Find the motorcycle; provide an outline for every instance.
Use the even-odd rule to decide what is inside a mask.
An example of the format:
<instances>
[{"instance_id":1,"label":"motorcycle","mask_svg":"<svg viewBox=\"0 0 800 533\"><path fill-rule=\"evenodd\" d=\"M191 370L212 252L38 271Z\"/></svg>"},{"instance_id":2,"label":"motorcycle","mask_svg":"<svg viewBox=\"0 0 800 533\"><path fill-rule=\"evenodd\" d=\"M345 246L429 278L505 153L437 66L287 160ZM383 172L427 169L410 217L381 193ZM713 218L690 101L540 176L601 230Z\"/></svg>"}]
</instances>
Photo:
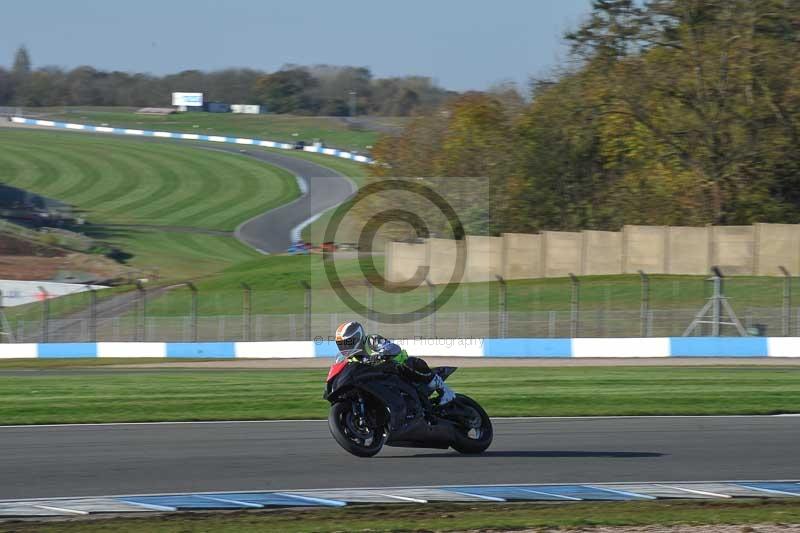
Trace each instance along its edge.
<instances>
[{"instance_id":1,"label":"motorcycle","mask_svg":"<svg viewBox=\"0 0 800 533\"><path fill-rule=\"evenodd\" d=\"M355 456L372 457L385 446L431 448L446 449L450 447L462 454L481 454L490 446L493 436L492 424L484 409L475 401L463 394L456 394L455 400L440 406L437 399L430 399L425 385L412 384L401 376L395 363L379 361L364 362L340 355L329 369L323 398L331 403L328 421L331 434L341 447ZM430 369L444 380L456 371L457 367L437 367Z\"/></svg>"}]
</instances>

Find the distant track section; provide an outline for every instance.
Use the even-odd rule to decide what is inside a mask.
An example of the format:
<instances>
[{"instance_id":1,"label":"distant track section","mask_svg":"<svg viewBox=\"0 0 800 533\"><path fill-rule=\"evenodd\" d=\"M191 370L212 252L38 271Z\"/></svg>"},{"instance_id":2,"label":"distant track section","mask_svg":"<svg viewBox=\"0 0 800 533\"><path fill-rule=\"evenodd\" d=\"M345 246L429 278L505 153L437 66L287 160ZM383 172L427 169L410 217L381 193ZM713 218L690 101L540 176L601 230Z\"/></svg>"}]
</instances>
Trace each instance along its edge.
<instances>
[{"instance_id":1,"label":"distant track section","mask_svg":"<svg viewBox=\"0 0 800 533\"><path fill-rule=\"evenodd\" d=\"M292 241L299 239L302 228L313 221L325 211L342 203L356 190L355 184L343 175L327 167L300 158L262 150L247 150L246 145L290 150L294 147L290 144L239 138L105 127L12 117L11 123L24 127L47 127L73 132L115 134L158 140L191 141L192 146L208 150L226 152L242 155L282 168L295 176L302 194L295 200L248 219L236 228L235 235L242 242L263 253L279 253L286 252ZM368 158L334 150L307 147L305 151L325 153L360 162L371 162Z\"/></svg>"},{"instance_id":2,"label":"distant track section","mask_svg":"<svg viewBox=\"0 0 800 533\"><path fill-rule=\"evenodd\" d=\"M294 149L294 144L275 141L247 138L170 132L100 126L36 119L15 116L10 118L11 122L24 125L91 132L108 134L185 140L255 146L288 150ZM303 151L336 157L362 163L370 164L374 161L366 156L355 154L351 152L319 146L304 146Z\"/></svg>"},{"instance_id":3,"label":"distant track section","mask_svg":"<svg viewBox=\"0 0 800 533\"><path fill-rule=\"evenodd\" d=\"M235 236L244 243L264 253L285 253L291 242L299 239L302 228L309 224L326 211L342 203L356 191L356 185L345 176L327 167L291 156L263 151L256 151L243 154L284 169L292 173L297 177L302 196L293 201L256 216L239 225L235 232ZM215 149L233 152L240 152L238 148L222 146Z\"/></svg>"}]
</instances>

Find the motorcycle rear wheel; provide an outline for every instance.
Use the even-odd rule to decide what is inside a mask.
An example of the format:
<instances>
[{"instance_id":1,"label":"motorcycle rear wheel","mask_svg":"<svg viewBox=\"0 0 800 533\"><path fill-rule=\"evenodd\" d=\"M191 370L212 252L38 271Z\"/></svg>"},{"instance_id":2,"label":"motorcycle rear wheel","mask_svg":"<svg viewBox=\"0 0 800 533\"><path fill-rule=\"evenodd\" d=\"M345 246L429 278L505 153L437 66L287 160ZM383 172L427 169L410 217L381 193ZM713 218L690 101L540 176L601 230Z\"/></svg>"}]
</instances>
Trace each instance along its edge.
<instances>
[{"instance_id":1,"label":"motorcycle rear wheel","mask_svg":"<svg viewBox=\"0 0 800 533\"><path fill-rule=\"evenodd\" d=\"M475 401L465 395L457 394L454 402L456 402L467 411L471 411L474 415L468 419L461 420L462 423L457 433L455 441L450 447L462 454L479 454L483 452L491 445L493 438L493 429L491 421L488 415L482 407Z\"/></svg>"},{"instance_id":2,"label":"motorcycle rear wheel","mask_svg":"<svg viewBox=\"0 0 800 533\"><path fill-rule=\"evenodd\" d=\"M341 401L334 404L331 408L328 418L330 432L336 441L344 450L358 457L372 457L380 451L388 438L387 432L382 428L371 428L360 425L353 414L352 403L348 401Z\"/></svg>"}]
</instances>

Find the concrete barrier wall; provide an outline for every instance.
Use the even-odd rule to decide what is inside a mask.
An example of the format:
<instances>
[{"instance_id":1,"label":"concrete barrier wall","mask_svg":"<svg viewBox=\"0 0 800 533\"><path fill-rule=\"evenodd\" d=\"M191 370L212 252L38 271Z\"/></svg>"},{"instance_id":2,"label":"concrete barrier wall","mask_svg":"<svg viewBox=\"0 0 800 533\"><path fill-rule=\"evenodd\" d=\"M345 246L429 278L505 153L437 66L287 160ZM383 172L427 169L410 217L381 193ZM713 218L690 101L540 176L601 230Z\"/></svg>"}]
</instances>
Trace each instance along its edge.
<instances>
[{"instance_id":1,"label":"concrete barrier wall","mask_svg":"<svg viewBox=\"0 0 800 533\"><path fill-rule=\"evenodd\" d=\"M724 274L733 275L743 275L754 274L755 268L755 234L753 226L717 226L711 228L712 235L711 248L711 264L719 266Z\"/></svg>"},{"instance_id":2,"label":"concrete barrier wall","mask_svg":"<svg viewBox=\"0 0 800 533\"><path fill-rule=\"evenodd\" d=\"M667 249L666 244L667 228L663 226L642 226L626 225L623 229L622 267L624 273L636 273L640 270L650 273L662 272L666 270Z\"/></svg>"},{"instance_id":3,"label":"concrete barrier wall","mask_svg":"<svg viewBox=\"0 0 800 533\"><path fill-rule=\"evenodd\" d=\"M427 269L427 244L404 243L400 242L388 242L386 248L385 271L385 277L389 282L396 283L402 283L407 282L415 285L420 284L412 279L417 273L420 268Z\"/></svg>"},{"instance_id":4,"label":"concrete barrier wall","mask_svg":"<svg viewBox=\"0 0 800 533\"><path fill-rule=\"evenodd\" d=\"M719 266L725 275L756 275L781 276L780 266L784 266L794 276L800 275L800 225L759 223L753 226L680 227L627 225L622 232L595 231L571 232L544 231L540 234L505 233L500 237L467 237L464 281L492 281L497 273L507 280L549 277L564 277L571 273L578 275L593 275L634 274L641 270L650 274L706 275L714 264ZM426 242L426 264L431 265L432 283L447 283L451 278L456 260L456 248L451 240L431 239ZM421 253L412 245L391 245L387 247L386 276L391 281L407 280L419 264Z\"/></svg>"},{"instance_id":5,"label":"concrete barrier wall","mask_svg":"<svg viewBox=\"0 0 800 533\"><path fill-rule=\"evenodd\" d=\"M465 281L464 277L465 273L463 271L461 276L457 276L458 247L465 247L465 241L458 241L447 239L430 238L426 242L426 258L429 269L429 281L434 284L446 284L452 282L460 282Z\"/></svg>"},{"instance_id":6,"label":"concrete barrier wall","mask_svg":"<svg viewBox=\"0 0 800 533\"><path fill-rule=\"evenodd\" d=\"M582 256L583 264L580 273L584 275L613 275L622 273L622 234L618 232L600 231L583 231L583 244L584 248Z\"/></svg>"},{"instance_id":7,"label":"concrete barrier wall","mask_svg":"<svg viewBox=\"0 0 800 533\"><path fill-rule=\"evenodd\" d=\"M393 339L412 355L425 356L567 358L642 358L687 357L800 357L800 337L664 337L660 338L515 338L495 339L483 338L461 339ZM333 357L338 352L335 343L329 340L313 341L241 342L189 343L148 343L134 342L90 343L0 344L0 359L69 358L118 358L125 357L230 359L235 358L252 359Z\"/></svg>"},{"instance_id":8,"label":"concrete barrier wall","mask_svg":"<svg viewBox=\"0 0 800 533\"><path fill-rule=\"evenodd\" d=\"M712 264L710 258L710 227L667 227L667 268L664 273L670 274L699 275L707 274Z\"/></svg>"},{"instance_id":9,"label":"concrete barrier wall","mask_svg":"<svg viewBox=\"0 0 800 533\"><path fill-rule=\"evenodd\" d=\"M522 279L542 277L541 252L541 236L536 234L527 234L505 233L502 236L503 253L502 258L502 276L506 279Z\"/></svg>"},{"instance_id":10,"label":"concrete barrier wall","mask_svg":"<svg viewBox=\"0 0 800 533\"><path fill-rule=\"evenodd\" d=\"M466 254L465 277L467 282L495 281L497 276L502 274L502 263L503 241L502 237L470 236L466 236Z\"/></svg>"},{"instance_id":11,"label":"concrete barrier wall","mask_svg":"<svg viewBox=\"0 0 800 533\"><path fill-rule=\"evenodd\" d=\"M756 274L772 276L781 274L779 267L782 266L795 275L800 274L800 232L797 225L783 224L754 224L756 248Z\"/></svg>"},{"instance_id":12,"label":"concrete barrier wall","mask_svg":"<svg viewBox=\"0 0 800 533\"><path fill-rule=\"evenodd\" d=\"M564 277L570 273L577 274L581 271L583 248L583 234L579 232L564 232L544 231L542 235L542 261L544 277Z\"/></svg>"}]
</instances>

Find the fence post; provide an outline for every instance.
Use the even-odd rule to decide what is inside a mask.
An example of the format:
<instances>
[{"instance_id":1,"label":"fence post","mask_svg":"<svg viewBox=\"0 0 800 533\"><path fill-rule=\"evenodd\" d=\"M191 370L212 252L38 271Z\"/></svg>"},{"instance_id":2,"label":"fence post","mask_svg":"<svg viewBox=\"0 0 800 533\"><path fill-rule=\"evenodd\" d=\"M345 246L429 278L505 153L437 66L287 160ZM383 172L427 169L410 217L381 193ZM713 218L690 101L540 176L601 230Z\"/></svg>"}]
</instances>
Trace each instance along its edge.
<instances>
[{"instance_id":1,"label":"fence post","mask_svg":"<svg viewBox=\"0 0 800 533\"><path fill-rule=\"evenodd\" d=\"M650 317L649 306L650 292L648 275L642 270L638 270L641 281L641 293L640 316L640 336L645 337L649 336L649 328L648 322Z\"/></svg>"},{"instance_id":2,"label":"fence post","mask_svg":"<svg viewBox=\"0 0 800 533\"><path fill-rule=\"evenodd\" d=\"M783 265L778 267L784 275L783 300L783 309L782 332L783 336L790 336L791 308L791 274Z\"/></svg>"},{"instance_id":3,"label":"fence post","mask_svg":"<svg viewBox=\"0 0 800 533\"><path fill-rule=\"evenodd\" d=\"M97 342L97 297L96 290L90 285L86 285L87 288L90 294L90 303L89 310L90 314L89 319L89 336L90 342Z\"/></svg>"},{"instance_id":4,"label":"fence post","mask_svg":"<svg viewBox=\"0 0 800 533\"><path fill-rule=\"evenodd\" d=\"M505 338L507 335L507 284L501 275L495 275L496 278L500 285L498 320L498 338Z\"/></svg>"},{"instance_id":5,"label":"fence post","mask_svg":"<svg viewBox=\"0 0 800 533\"><path fill-rule=\"evenodd\" d=\"M248 284L241 282L240 284L243 290L242 310L243 318L243 336L245 341L252 341L252 289Z\"/></svg>"},{"instance_id":6,"label":"fence post","mask_svg":"<svg viewBox=\"0 0 800 533\"><path fill-rule=\"evenodd\" d=\"M45 343L49 342L49 331L50 309L49 294L43 287L39 286L39 289L43 297L42 304L42 315L41 334L42 342Z\"/></svg>"},{"instance_id":7,"label":"fence post","mask_svg":"<svg viewBox=\"0 0 800 533\"><path fill-rule=\"evenodd\" d=\"M435 285L431 283L429 279L425 279L429 289L430 325L431 330L430 333L432 338L436 339L436 290Z\"/></svg>"},{"instance_id":8,"label":"fence post","mask_svg":"<svg viewBox=\"0 0 800 533\"><path fill-rule=\"evenodd\" d=\"M375 331L378 329L375 323L374 302L374 287L372 283L368 280L366 280L367 288L367 307L368 331Z\"/></svg>"},{"instance_id":9,"label":"fence post","mask_svg":"<svg viewBox=\"0 0 800 533\"><path fill-rule=\"evenodd\" d=\"M4 310L4 306L3 293L0 289L0 343L6 342L9 343L15 342L15 335L13 330L5 315Z\"/></svg>"},{"instance_id":10,"label":"fence post","mask_svg":"<svg viewBox=\"0 0 800 533\"><path fill-rule=\"evenodd\" d=\"M147 314L146 303L146 290L141 280L137 280L136 283L137 291L138 295L136 303L135 330L135 341L146 341L146 320Z\"/></svg>"},{"instance_id":11,"label":"fence post","mask_svg":"<svg viewBox=\"0 0 800 533\"><path fill-rule=\"evenodd\" d=\"M570 309L571 307L570 326L570 336L573 338L578 337L579 333L579 328L580 312L579 308L580 298L580 283L578 278L572 273L568 273L572 283L571 294L571 302Z\"/></svg>"},{"instance_id":12,"label":"fence post","mask_svg":"<svg viewBox=\"0 0 800 533\"><path fill-rule=\"evenodd\" d=\"M184 282L191 292L191 303L190 330L191 342L198 342L198 291L195 285L191 282Z\"/></svg>"},{"instance_id":13,"label":"fence post","mask_svg":"<svg viewBox=\"0 0 800 533\"><path fill-rule=\"evenodd\" d=\"M303 288L305 292L304 305L304 340L312 340L311 329L312 297L311 288L308 282L301 280L300 284Z\"/></svg>"}]
</instances>

